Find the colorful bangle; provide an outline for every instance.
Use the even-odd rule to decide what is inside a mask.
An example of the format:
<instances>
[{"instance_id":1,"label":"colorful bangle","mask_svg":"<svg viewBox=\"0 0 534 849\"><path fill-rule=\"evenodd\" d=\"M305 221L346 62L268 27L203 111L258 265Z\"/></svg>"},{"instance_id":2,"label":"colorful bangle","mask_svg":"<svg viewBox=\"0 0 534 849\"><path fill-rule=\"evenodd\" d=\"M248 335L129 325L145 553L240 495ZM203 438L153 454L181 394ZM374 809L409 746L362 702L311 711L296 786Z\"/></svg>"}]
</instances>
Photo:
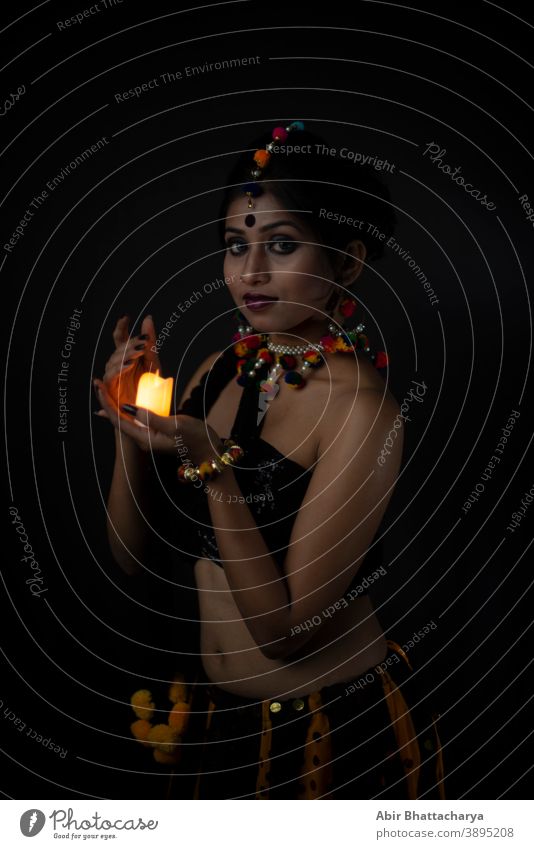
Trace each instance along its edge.
<instances>
[{"instance_id":1,"label":"colorful bangle","mask_svg":"<svg viewBox=\"0 0 534 849\"><path fill-rule=\"evenodd\" d=\"M244 450L230 439L223 440L224 450L220 456L202 462L196 466L183 464L179 466L177 472L178 480L183 483L194 483L199 479L202 481L212 480L220 475L224 471L226 467L235 465L244 455Z\"/></svg>"}]
</instances>

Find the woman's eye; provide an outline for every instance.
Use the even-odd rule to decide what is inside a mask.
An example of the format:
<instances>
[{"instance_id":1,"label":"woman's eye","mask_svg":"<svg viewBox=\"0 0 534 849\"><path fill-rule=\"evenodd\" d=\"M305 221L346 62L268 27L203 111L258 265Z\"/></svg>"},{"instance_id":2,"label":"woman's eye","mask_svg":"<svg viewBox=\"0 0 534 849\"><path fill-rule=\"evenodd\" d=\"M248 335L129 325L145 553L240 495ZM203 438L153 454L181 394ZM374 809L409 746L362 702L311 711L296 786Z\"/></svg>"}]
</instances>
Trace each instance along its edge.
<instances>
[{"instance_id":1,"label":"woman's eye","mask_svg":"<svg viewBox=\"0 0 534 849\"><path fill-rule=\"evenodd\" d=\"M297 246L295 242L285 238L275 238L265 243L274 253L285 254L293 253ZM244 240L234 239L233 240L226 242L226 250L235 256L243 255L247 247L247 243Z\"/></svg>"},{"instance_id":2,"label":"woman's eye","mask_svg":"<svg viewBox=\"0 0 534 849\"><path fill-rule=\"evenodd\" d=\"M286 254L291 253L296 249L296 243L290 240L280 238L282 239L277 239L270 242L271 245L278 245L280 248L280 250L275 252Z\"/></svg>"},{"instance_id":3,"label":"woman's eye","mask_svg":"<svg viewBox=\"0 0 534 849\"><path fill-rule=\"evenodd\" d=\"M226 242L226 250L232 254L237 256L244 252L238 249L245 246L246 248L246 243L242 241L238 240L234 240Z\"/></svg>"}]
</instances>

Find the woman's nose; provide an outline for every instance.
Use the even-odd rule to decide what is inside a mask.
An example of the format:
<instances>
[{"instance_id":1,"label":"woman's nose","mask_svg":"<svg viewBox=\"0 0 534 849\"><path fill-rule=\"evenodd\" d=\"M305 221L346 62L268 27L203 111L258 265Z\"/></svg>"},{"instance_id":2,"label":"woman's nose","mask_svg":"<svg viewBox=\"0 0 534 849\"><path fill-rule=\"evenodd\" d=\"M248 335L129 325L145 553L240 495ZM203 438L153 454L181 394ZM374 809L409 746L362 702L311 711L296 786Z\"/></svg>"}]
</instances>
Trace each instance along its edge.
<instances>
[{"instance_id":1,"label":"woman's nose","mask_svg":"<svg viewBox=\"0 0 534 849\"><path fill-rule=\"evenodd\" d=\"M241 272L241 277L244 282L252 283L257 282L268 282L270 278L269 264L268 259L265 253L265 243L255 243L249 247L243 268Z\"/></svg>"}]
</instances>

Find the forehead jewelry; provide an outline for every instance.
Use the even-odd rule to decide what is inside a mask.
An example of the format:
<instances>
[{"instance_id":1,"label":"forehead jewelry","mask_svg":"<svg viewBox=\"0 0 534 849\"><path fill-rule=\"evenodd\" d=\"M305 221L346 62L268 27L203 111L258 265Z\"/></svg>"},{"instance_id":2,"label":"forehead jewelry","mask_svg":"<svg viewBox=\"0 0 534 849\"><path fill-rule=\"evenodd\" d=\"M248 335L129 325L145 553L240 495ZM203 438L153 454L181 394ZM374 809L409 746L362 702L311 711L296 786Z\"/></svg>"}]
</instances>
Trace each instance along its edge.
<instances>
[{"instance_id":1,"label":"forehead jewelry","mask_svg":"<svg viewBox=\"0 0 534 849\"><path fill-rule=\"evenodd\" d=\"M268 143L263 150L258 149L254 155L254 166L251 171L252 180L244 185L243 191L248 198L248 209L253 208L253 198L262 194L263 192L257 181L261 179L264 171L270 159L273 148L280 142L285 142L288 137L289 133L295 130L304 130L304 123L301 121L293 121L286 127L278 126L273 129L272 134L273 141Z\"/></svg>"}]
</instances>

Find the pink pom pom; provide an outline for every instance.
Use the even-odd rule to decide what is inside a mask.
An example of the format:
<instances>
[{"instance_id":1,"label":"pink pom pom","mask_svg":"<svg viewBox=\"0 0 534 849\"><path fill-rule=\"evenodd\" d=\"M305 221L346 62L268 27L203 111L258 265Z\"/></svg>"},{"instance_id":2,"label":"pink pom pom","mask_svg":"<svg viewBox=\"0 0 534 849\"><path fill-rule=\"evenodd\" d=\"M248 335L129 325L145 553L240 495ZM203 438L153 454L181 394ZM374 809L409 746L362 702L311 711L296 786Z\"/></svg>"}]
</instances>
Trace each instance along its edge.
<instances>
[{"instance_id":1,"label":"pink pom pom","mask_svg":"<svg viewBox=\"0 0 534 849\"><path fill-rule=\"evenodd\" d=\"M375 368L386 368L389 364L389 360L387 354L383 351L379 351L376 355L374 362Z\"/></svg>"},{"instance_id":2,"label":"pink pom pom","mask_svg":"<svg viewBox=\"0 0 534 849\"><path fill-rule=\"evenodd\" d=\"M272 131L272 136L274 140L278 140L282 142L286 141L288 134L284 127L277 127Z\"/></svg>"}]
</instances>

